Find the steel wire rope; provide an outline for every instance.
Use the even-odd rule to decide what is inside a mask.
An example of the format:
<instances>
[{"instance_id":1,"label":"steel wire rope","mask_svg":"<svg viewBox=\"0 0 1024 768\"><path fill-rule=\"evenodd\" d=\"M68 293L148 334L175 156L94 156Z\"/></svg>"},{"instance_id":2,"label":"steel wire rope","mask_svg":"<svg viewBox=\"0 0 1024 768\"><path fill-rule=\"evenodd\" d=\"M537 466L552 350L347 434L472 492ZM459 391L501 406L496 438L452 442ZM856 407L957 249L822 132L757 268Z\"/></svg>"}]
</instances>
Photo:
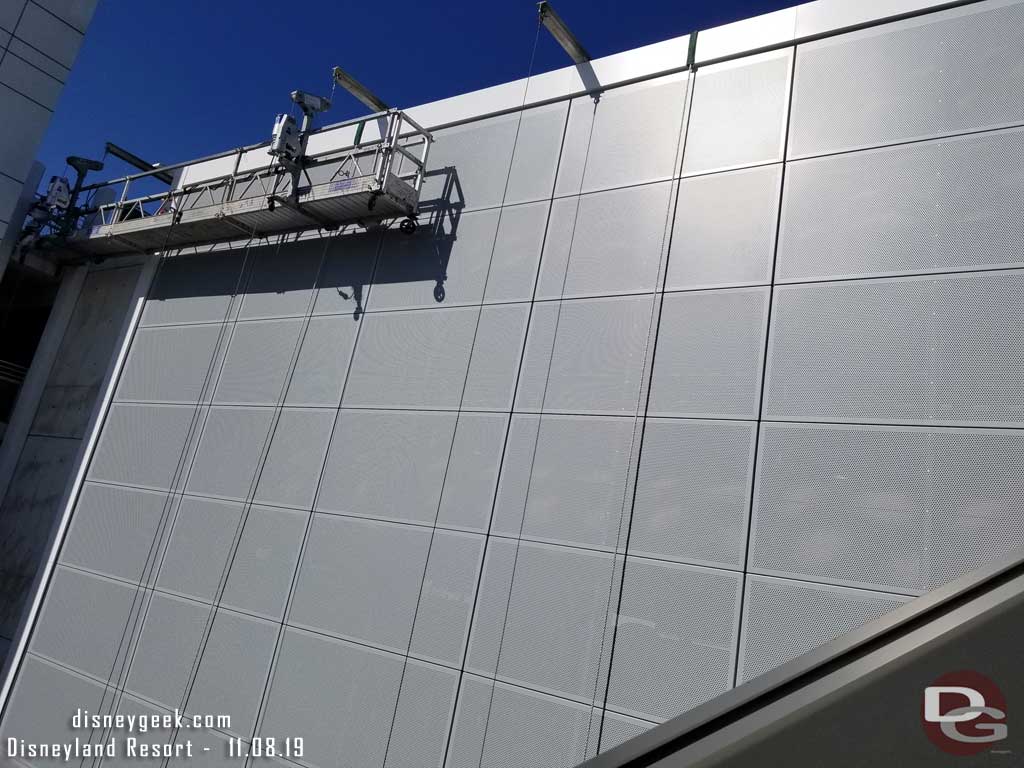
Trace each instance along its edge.
<instances>
[{"instance_id":1,"label":"steel wire rope","mask_svg":"<svg viewBox=\"0 0 1024 768\"><path fill-rule=\"evenodd\" d=\"M692 100L693 75L687 75L683 90L683 103L677 137L667 207L662 229L658 266L652 299L652 305L641 365L641 379L634 412L633 423L615 549L616 557L622 540L622 523L627 519L626 508L629 501L629 511L624 544L622 548L622 563L618 590L619 594L614 618L602 706L602 712L594 754L599 752L604 728L605 716L612 679L612 672L628 559L628 553L637 489L639 484L640 458L647 417L646 413L653 381L653 358L650 372L647 371L648 354L653 343L655 350L660 321L660 310L664 295L664 280L666 276L675 213L682 181L675 178L677 167L681 171ZM615 582L614 575L610 582L605 625L603 630L599 659L603 656L608 620L610 616ZM633 452L636 446L638 424L640 428L640 442L635 471L632 470ZM600 678L600 671L595 683L594 699L596 702ZM632 500L629 493L631 473L633 473ZM588 728L587 744L589 748L589 730L593 720L592 716ZM644 414L641 420L641 406Z\"/></svg>"},{"instance_id":2,"label":"steel wire rope","mask_svg":"<svg viewBox=\"0 0 1024 768\"><path fill-rule=\"evenodd\" d=\"M487 269L485 273L479 306L460 396L460 404L457 412L441 486L442 492L439 497L429 541L411 627L387 740L382 766L386 766L388 754L396 720L403 686L420 604L443 499L443 490L447 481L462 411L462 406L472 364L474 351L485 304L485 296L498 239L502 212L511 178L517 148L528 96L529 83L533 72L540 34L541 22L538 18L527 74L524 85L522 102L519 109L499 211L494 237L492 241ZM452 721L448 724L451 729L454 718L454 708L457 702L453 702Z\"/></svg>"},{"instance_id":3,"label":"steel wire rope","mask_svg":"<svg viewBox=\"0 0 1024 768\"><path fill-rule=\"evenodd\" d=\"M287 372L275 401L274 410L245 498L240 516L210 606L210 612L194 657L182 701L183 710L187 708L212 631L216 617L221 607L228 580L240 547L242 536L252 508L256 503L255 498L270 451L298 365L298 361L312 317L317 296L316 289L334 237L323 238L324 244L310 294L302 318L302 325L297 335L288 364ZM275 256L285 243L282 235ZM249 616L248 612L230 608L234 612ZM172 740L177 737L180 729L174 728ZM168 764L170 758L165 758L164 765Z\"/></svg>"},{"instance_id":4,"label":"steel wire rope","mask_svg":"<svg viewBox=\"0 0 1024 768\"><path fill-rule=\"evenodd\" d=\"M581 200L597 116L597 108L601 93L592 94L594 103L577 195L572 229L570 234L568 252L560 290L551 345L542 393L527 484L526 496L523 503L523 513L513 559L512 575L509 581L508 594L499 642L480 752L480 765L483 761L495 689L497 685L501 659L521 545L532 478L543 421L562 308L566 300L564 296L575 238ZM585 751L589 751L589 743L602 672L601 668L610 609L615 589L616 575L615 560L618 556L619 546L632 468L637 426L640 421L640 406L645 390L647 360L653 328L658 312L658 287L665 258L667 232L672 216L676 196L670 191L659 251L658 271L652 292L652 306L640 369L641 379L638 388L637 404L633 416L633 427L626 465L626 476L623 488L623 499L620 509L620 516L615 547L612 553L612 562L601 643L597 660L598 669L595 675L594 690L590 704ZM679 159L680 145L683 139L683 123L677 133L676 151L673 159L672 178ZM689 102L688 93L684 90L684 106L682 120L686 118ZM605 700L607 696L607 686L611 678L611 659L609 659L606 681ZM599 749L604 707L602 703L602 722L598 734L598 745ZM623 550L623 576L626 562L626 554ZM620 599L623 578L620 576Z\"/></svg>"},{"instance_id":5,"label":"steel wire rope","mask_svg":"<svg viewBox=\"0 0 1024 768\"><path fill-rule=\"evenodd\" d=\"M359 340L362 327L361 321L363 313L358 306L353 317L359 323L349 354L338 398L338 405L333 410L332 425L317 478L317 483L306 519L302 538L292 571L287 594L280 618L271 620L277 627L277 633L259 703L255 716L255 726L254 733L258 731L266 714L266 707L270 692L276 678L278 662L296 588L300 569L302 565L326 468L337 427L355 353ZM373 260L369 282L371 286L382 247L382 238L379 237L374 245Z\"/></svg>"},{"instance_id":6,"label":"steel wire rope","mask_svg":"<svg viewBox=\"0 0 1024 768\"><path fill-rule=\"evenodd\" d=\"M508 592L494 668L480 749L480 766L483 763L491 713L500 670L500 663L518 563L523 531L526 519L526 511L543 418L561 315L564 293L571 261L571 253L576 231L581 196L585 178L585 172L589 158L600 92L592 94L593 106L578 191L575 197L575 208L568 249L569 254L567 258L558 299L550 352L548 358L537 423L526 493L523 504L523 512L515 545L515 550Z\"/></svg>"},{"instance_id":7,"label":"steel wire rope","mask_svg":"<svg viewBox=\"0 0 1024 768\"><path fill-rule=\"evenodd\" d=\"M138 616L135 612L139 599L145 599L145 586L151 574L149 573L157 546L160 541L169 510L173 506L175 494L174 489L179 477L180 469L191 438L201 409L198 402L187 429L185 442L179 454L169 485L167 496L164 501L155 531L145 558L139 579L126 620L125 627L122 631L112 664L112 668L104 687L104 693L101 699L100 706L101 712L106 698L106 692L111 688L110 683L114 681L122 648L129 635L134 635L134 631L137 624ZM167 262L165 252L176 222L173 218L165 236L159 266L152 280L151 285L147 292L146 300L149 301L149 296L152 291L152 286L156 284ZM212 358L204 376L202 393L208 383L214 360ZM112 704L120 703L117 697L118 682L114 682L113 688L115 700ZM138 328L133 330L132 344L134 344ZM116 676L119 681L123 670L117 672ZM95 729L90 728L90 738ZM118 377L123 375L123 368ZM222 337L218 336L218 343ZM97 758L93 758L94 765ZM133 616L136 622L132 622Z\"/></svg>"},{"instance_id":8,"label":"steel wire rope","mask_svg":"<svg viewBox=\"0 0 1024 768\"><path fill-rule=\"evenodd\" d=\"M225 337L234 326L230 316L236 297L244 291L250 252L255 235L254 226L246 242L242 261L233 291L227 303L208 366L203 378L198 397L169 485L163 506L126 619L126 624L118 644L109 678L105 684L100 706L101 715L108 689L112 691L111 714L115 714L124 694L152 599L162 564L161 549L166 557L165 534L169 544L169 536L177 519L177 515L184 493L184 487L179 488L179 483L187 483L188 475L185 465L194 439L202 433L212 402L218 359ZM164 239L160 264L146 297L148 301L159 276L172 258L166 254L172 231L179 221L172 212L171 224ZM92 766L102 764L103 756L93 757ZM110 735L111 729L103 729L102 741ZM121 660L121 651L126 641L128 646ZM90 740L95 730L90 728ZM210 402L205 402L207 393ZM84 765L84 757L79 765Z\"/></svg>"}]
</instances>

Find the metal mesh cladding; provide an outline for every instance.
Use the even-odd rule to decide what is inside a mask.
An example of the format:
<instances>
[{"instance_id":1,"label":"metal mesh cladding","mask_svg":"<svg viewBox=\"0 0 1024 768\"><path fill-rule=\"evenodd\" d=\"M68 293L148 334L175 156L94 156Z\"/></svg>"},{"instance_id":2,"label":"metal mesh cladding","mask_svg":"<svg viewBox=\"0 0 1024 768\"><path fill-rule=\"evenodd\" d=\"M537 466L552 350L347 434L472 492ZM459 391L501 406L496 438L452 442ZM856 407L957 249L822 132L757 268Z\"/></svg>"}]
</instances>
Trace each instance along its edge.
<instances>
[{"instance_id":1,"label":"metal mesh cladding","mask_svg":"<svg viewBox=\"0 0 1024 768\"><path fill-rule=\"evenodd\" d=\"M812 584L751 575L747 581L747 592L744 611L744 635L742 644L738 682L745 682L811 650L855 629L907 602L909 598L881 593Z\"/></svg>"},{"instance_id":2,"label":"metal mesh cladding","mask_svg":"<svg viewBox=\"0 0 1024 768\"><path fill-rule=\"evenodd\" d=\"M1024 46L1020 30L1024 20L1024 4L1002 0L924 16L799 46L793 99L790 157L794 158L1024 122L1024 76L1019 65Z\"/></svg>"},{"instance_id":3,"label":"metal mesh cladding","mask_svg":"<svg viewBox=\"0 0 1024 768\"><path fill-rule=\"evenodd\" d=\"M608 90L597 103L587 96L439 130L423 199L447 217L440 239L423 227L413 239L384 230L268 246L244 249L168 259L157 276L33 643L14 709L48 718L66 691L88 700L95 691L77 675L108 676L131 608L131 585L68 567L93 569L129 581L139 578L162 512L174 512L159 589L148 618L128 687L174 707L198 665L190 706L231 710L243 735L305 734L309 766L571 766L609 746L729 688L741 640L740 677L746 680L1024 542L1023 431L991 428L1024 425L1024 272L1017 272L1024 192L1020 137L1022 4L995 1L719 65ZM768 315L792 57L796 56L797 99L786 194L778 278ZM745 549L768 318L771 344L749 554ZM656 284L678 191L664 305ZM193 452L188 497L116 488L110 483L180 491ZM684 167L679 156L688 87L695 88ZM819 158L805 156L911 139L920 143ZM655 360L642 446L634 412L645 405ZM888 423L887 427L813 426L814 421ZM195 658L208 616L215 622L202 659ZM215 408L174 405L211 399L223 361ZM954 270L971 274L921 278L900 273ZM222 607L199 603L213 598L227 566ZM744 565L749 569L743 626L739 614ZM40 654L79 671L54 673ZM815 279L886 277L811 284Z\"/></svg>"},{"instance_id":4,"label":"metal mesh cladding","mask_svg":"<svg viewBox=\"0 0 1024 768\"><path fill-rule=\"evenodd\" d=\"M793 162L787 168L777 275L782 281L987 268L1023 264L1019 244L1024 236L1024 131L1019 128Z\"/></svg>"},{"instance_id":5,"label":"metal mesh cladding","mask_svg":"<svg viewBox=\"0 0 1024 768\"><path fill-rule=\"evenodd\" d=\"M1024 495L1019 469L1024 458L1024 433L1014 430L977 430L876 427L834 427L779 424L763 426L751 541L749 566L752 570L797 576L801 578L917 594L938 586L1024 544Z\"/></svg>"},{"instance_id":6,"label":"metal mesh cladding","mask_svg":"<svg viewBox=\"0 0 1024 768\"><path fill-rule=\"evenodd\" d=\"M766 418L847 422L1014 426L1024 425L1024 272L1007 271L936 277L920 277L777 287L775 294L765 402Z\"/></svg>"},{"instance_id":7,"label":"metal mesh cladding","mask_svg":"<svg viewBox=\"0 0 1024 768\"><path fill-rule=\"evenodd\" d=\"M647 719L660 721L675 716L727 690L732 684L741 581L740 573L644 560L630 557L626 565L614 658L607 704Z\"/></svg>"}]
</instances>

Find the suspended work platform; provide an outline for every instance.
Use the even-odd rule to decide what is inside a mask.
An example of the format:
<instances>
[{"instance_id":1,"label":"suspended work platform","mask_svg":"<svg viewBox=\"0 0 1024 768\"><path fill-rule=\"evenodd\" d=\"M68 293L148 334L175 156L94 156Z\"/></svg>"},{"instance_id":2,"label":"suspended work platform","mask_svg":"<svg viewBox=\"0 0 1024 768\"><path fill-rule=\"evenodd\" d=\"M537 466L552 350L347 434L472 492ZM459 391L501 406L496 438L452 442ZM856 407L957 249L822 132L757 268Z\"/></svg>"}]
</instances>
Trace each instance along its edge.
<instances>
[{"instance_id":1,"label":"suspended work platform","mask_svg":"<svg viewBox=\"0 0 1024 768\"><path fill-rule=\"evenodd\" d=\"M432 136L400 110L390 110L336 126L331 130L356 125L355 145L302 157L300 163L275 163L253 170L239 170L243 164L252 164L254 148L244 148L205 160L225 160L235 156L233 171L197 182L178 184L168 191L134 198L128 194L146 178L197 163L170 166L83 188L94 200L113 197L115 202L84 207L81 227L68 235L65 247L76 254L102 258L144 252L164 251L318 229L335 229L341 226L404 218L403 231L412 231L416 214ZM365 127L371 123L380 128L381 139L360 144Z\"/></svg>"}]
</instances>

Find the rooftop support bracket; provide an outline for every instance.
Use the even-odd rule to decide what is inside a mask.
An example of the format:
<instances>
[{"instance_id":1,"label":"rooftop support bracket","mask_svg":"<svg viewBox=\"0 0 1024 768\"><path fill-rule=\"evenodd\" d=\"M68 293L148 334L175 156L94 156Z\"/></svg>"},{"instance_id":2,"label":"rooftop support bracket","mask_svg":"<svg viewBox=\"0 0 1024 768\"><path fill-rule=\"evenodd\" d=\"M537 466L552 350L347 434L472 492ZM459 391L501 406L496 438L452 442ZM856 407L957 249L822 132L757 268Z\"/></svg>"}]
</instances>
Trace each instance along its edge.
<instances>
[{"instance_id":1,"label":"rooftop support bracket","mask_svg":"<svg viewBox=\"0 0 1024 768\"><path fill-rule=\"evenodd\" d=\"M591 57L565 23L546 0L543 0L537 4L540 21L577 65L581 65L590 61Z\"/></svg>"},{"instance_id":2,"label":"rooftop support bracket","mask_svg":"<svg viewBox=\"0 0 1024 768\"><path fill-rule=\"evenodd\" d=\"M336 66L332 72L334 82L343 88L374 112L384 112L390 109L388 105L368 88L342 69Z\"/></svg>"}]
</instances>

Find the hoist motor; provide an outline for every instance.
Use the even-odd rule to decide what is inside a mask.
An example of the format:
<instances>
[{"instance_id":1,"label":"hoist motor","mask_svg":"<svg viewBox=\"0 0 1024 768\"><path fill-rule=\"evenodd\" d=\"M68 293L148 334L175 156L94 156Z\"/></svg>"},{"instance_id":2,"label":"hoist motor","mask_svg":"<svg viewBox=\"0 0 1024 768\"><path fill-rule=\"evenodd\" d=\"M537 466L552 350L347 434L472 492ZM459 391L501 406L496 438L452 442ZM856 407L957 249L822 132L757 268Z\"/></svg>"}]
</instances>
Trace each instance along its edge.
<instances>
[{"instance_id":1,"label":"hoist motor","mask_svg":"<svg viewBox=\"0 0 1024 768\"><path fill-rule=\"evenodd\" d=\"M330 99L296 90L291 93L291 100L299 107L303 114L303 121L301 127L297 126L294 118L286 113L276 115L270 146L267 153L289 164L299 162L305 153L305 144L312 126L313 116L330 108L331 104Z\"/></svg>"},{"instance_id":2,"label":"hoist motor","mask_svg":"<svg viewBox=\"0 0 1024 768\"><path fill-rule=\"evenodd\" d=\"M287 114L278 114L275 120L269 151L271 155L287 161L295 161L299 156L301 149L299 131L294 118Z\"/></svg>"},{"instance_id":3,"label":"hoist motor","mask_svg":"<svg viewBox=\"0 0 1024 768\"><path fill-rule=\"evenodd\" d=\"M45 200L45 204L47 208L54 209L61 211L67 210L70 205L71 199L71 190L69 181L66 177L52 176L48 185Z\"/></svg>"}]
</instances>

